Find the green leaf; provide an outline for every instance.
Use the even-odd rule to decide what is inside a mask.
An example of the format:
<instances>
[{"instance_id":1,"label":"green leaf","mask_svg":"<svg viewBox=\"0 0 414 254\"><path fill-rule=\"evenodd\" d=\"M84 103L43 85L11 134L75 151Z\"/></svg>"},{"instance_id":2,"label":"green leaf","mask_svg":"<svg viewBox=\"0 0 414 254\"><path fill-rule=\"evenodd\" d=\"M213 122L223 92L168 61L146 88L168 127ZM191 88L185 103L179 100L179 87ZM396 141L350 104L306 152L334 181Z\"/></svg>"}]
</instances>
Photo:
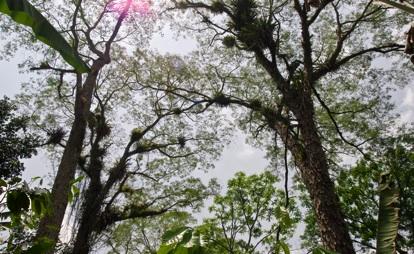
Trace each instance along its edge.
<instances>
[{"instance_id":1,"label":"green leaf","mask_svg":"<svg viewBox=\"0 0 414 254\"><path fill-rule=\"evenodd\" d=\"M186 230L182 237L182 238L179 244L182 245L184 245L188 243L192 239L193 231L194 230L189 230L191 229L187 230Z\"/></svg>"},{"instance_id":2,"label":"green leaf","mask_svg":"<svg viewBox=\"0 0 414 254\"><path fill-rule=\"evenodd\" d=\"M389 254L396 253L396 239L398 231L399 221L399 191L392 178L392 175L388 172L381 174L379 185L380 196L379 209L378 219L377 242L377 254Z\"/></svg>"},{"instance_id":3,"label":"green leaf","mask_svg":"<svg viewBox=\"0 0 414 254\"><path fill-rule=\"evenodd\" d=\"M173 252L174 248L175 247L171 245L167 245L163 244L163 246L162 244L157 252L157 254L171 254L169 253Z\"/></svg>"},{"instance_id":4,"label":"green leaf","mask_svg":"<svg viewBox=\"0 0 414 254\"><path fill-rule=\"evenodd\" d=\"M29 209L30 204L30 200L28 196L23 191L19 190L13 190L7 194L7 206L11 213L15 213L14 214L22 212L23 210L26 211Z\"/></svg>"},{"instance_id":5,"label":"green leaf","mask_svg":"<svg viewBox=\"0 0 414 254\"><path fill-rule=\"evenodd\" d=\"M187 250L189 249L182 246L179 246L176 248L171 252L169 253L172 254L188 254L189 251Z\"/></svg>"},{"instance_id":6,"label":"green leaf","mask_svg":"<svg viewBox=\"0 0 414 254\"><path fill-rule=\"evenodd\" d=\"M188 254L202 254L206 253L205 248L201 246L194 246L189 249L188 250Z\"/></svg>"},{"instance_id":7,"label":"green leaf","mask_svg":"<svg viewBox=\"0 0 414 254\"><path fill-rule=\"evenodd\" d=\"M80 194L80 189L78 187L74 186L72 186L71 191L72 189L73 196L76 197Z\"/></svg>"},{"instance_id":8,"label":"green leaf","mask_svg":"<svg viewBox=\"0 0 414 254\"><path fill-rule=\"evenodd\" d=\"M74 198L73 193L72 191L69 191L68 196L68 202L71 203L72 203Z\"/></svg>"},{"instance_id":9,"label":"green leaf","mask_svg":"<svg viewBox=\"0 0 414 254\"><path fill-rule=\"evenodd\" d=\"M28 254L39 254L46 253L52 249L54 245L53 241L47 238L42 238L33 245L33 246L23 253Z\"/></svg>"},{"instance_id":10,"label":"green leaf","mask_svg":"<svg viewBox=\"0 0 414 254\"><path fill-rule=\"evenodd\" d=\"M290 250L288 245L284 242L279 242L277 245L277 253L280 253L281 250L283 250L283 253L286 254L290 254Z\"/></svg>"},{"instance_id":11,"label":"green leaf","mask_svg":"<svg viewBox=\"0 0 414 254\"><path fill-rule=\"evenodd\" d=\"M78 72L83 73L87 72L90 70L86 63L80 58L69 44L64 38L49 22L39 11L26 0L0 0L0 12L1 12L9 16L18 23L31 27L37 39L48 45L59 52L65 61L74 67Z\"/></svg>"},{"instance_id":12,"label":"green leaf","mask_svg":"<svg viewBox=\"0 0 414 254\"><path fill-rule=\"evenodd\" d=\"M80 189L75 185L80 182L84 179L84 176L81 176L75 179L70 182L71 186L71 190L68 194L68 199L70 203L72 203L74 198L78 196L80 193Z\"/></svg>"},{"instance_id":13,"label":"green leaf","mask_svg":"<svg viewBox=\"0 0 414 254\"><path fill-rule=\"evenodd\" d=\"M80 176L70 182L71 185L73 185L82 181L85 177L84 176Z\"/></svg>"},{"instance_id":14,"label":"green leaf","mask_svg":"<svg viewBox=\"0 0 414 254\"><path fill-rule=\"evenodd\" d=\"M44 209L42 204L42 200L41 197L40 197L34 196L36 197L32 197L31 202L31 207L34 213L39 216L42 215Z\"/></svg>"},{"instance_id":15,"label":"green leaf","mask_svg":"<svg viewBox=\"0 0 414 254\"><path fill-rule=\"evenodd\" d=\"M37 177L32 177L31 180L34 181L41 179L41 177L39 176L35 176Z\"/></svg>"},{"instance_id":16,"label":"green leaf","mask_svg":"<svg viewBox=\"0 0 414 254\"><path fill-rule=\"evenodd\" d=\"M0 187L7 187L7 183L2 179L0 179Z\"/></svg>"},{"instance_id":17,"label":"green leaf","mask_svg":"<svg viewBox=\"0 0 414 254\"><path fill-rule=\"evenodd\" d=\"M180 227L175 229L166 231L162 238L162 242L165 243L175 238L185 231L189 229L189 227Z\"/></svg>"},{"instance_id":18,"label":"green leaf","mask_svg":"<svg viewBox=\"0 0 414 254\"><path fill-rule=\"evenodd\" d=\"M168 231L163 235L163 239L164 245L163 243L157 253L158 254L201 254L205 253L203 246L201 246L201 236L199 232L190 227L181 227ZM166 243L170 241L174 241L168 244ZM188 244L190 246L185 246Z\"/></svg>"}]
</instances>

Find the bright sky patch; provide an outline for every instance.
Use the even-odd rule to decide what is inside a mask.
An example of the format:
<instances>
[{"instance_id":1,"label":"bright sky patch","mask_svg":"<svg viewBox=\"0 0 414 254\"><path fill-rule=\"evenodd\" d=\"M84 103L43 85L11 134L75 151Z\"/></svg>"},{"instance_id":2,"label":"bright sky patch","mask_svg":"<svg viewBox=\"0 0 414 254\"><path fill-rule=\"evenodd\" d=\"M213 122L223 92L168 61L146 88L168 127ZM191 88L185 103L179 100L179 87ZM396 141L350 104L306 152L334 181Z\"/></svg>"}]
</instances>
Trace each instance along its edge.
<instances>
[{"instance_id":1,"label":"bright sky patch","mask_svg":"<svg viewBox=\"0 0 414 254\"><path fill-rule=\"evenodd\" d=\"M151 14L151 0L115 0L111 2L110 2L107 7L108 11L113 12L120 14L124 11L125 7L131 2L131 5L129 9L128 14L137 14L141 16L147 16Z\"/></svg>"}]
</instances>

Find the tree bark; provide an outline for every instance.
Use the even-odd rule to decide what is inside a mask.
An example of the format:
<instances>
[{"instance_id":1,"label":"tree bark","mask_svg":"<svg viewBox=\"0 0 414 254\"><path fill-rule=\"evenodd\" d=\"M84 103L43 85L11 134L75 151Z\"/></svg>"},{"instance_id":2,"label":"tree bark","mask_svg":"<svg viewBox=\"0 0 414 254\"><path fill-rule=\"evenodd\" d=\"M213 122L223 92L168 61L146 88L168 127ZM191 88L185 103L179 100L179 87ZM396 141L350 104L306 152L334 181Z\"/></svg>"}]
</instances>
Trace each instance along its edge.
<instances>
[{"instance_id":1,"label":"tree bark","mask_svg":"<svg viewBox=\"0 0 414 254\"><path fill-rule=\"evenodd\" d=\"M355 252L351 238L343 215L341 209L339 199L335 191L335 186L329 176L329 169L327 160L317 128L313 100L313 88L315 81L313 75L312 45L306 8L300 4L299 0L294 0L294 8L296 9L301 21L301 32L303 55L303 75L298 86L284 80L279 73L275 73L277 67L268 62L259 54L262 60L260 62L270 75L278 86L278 90L282 93L285 106L293 113L298 122L299 136L295 137L288 134L288 126L275 126L281 136L285 138L285 143L292 154L301 174L301 178L307 189L311 199L322 241L324 246L331 250L341 254L354 254Z\"/></svg>"},{"instance_id":2,"label":"tree bark","mask_svg":"<svg viewBox=\"0 0 414 254\"><path fill-rule=\"evenodd\" d=\"M100 215L100 209L103 203L104 196L101 180L101 174L103 166L102 152L101 151L100 143L104 136L100 132L96 131L96 138L92 146L89 166L87 170L90 180L81 209L81 213L80 224L77 232L73 250L72 252L76 254L87 254L90 250L90 237L95 228L96 223ZM101 111L101 120L97 123L98 129L100 125L104 125L105 121L104 112Z\"/></svg>"},{"instance_id":3,"label":"tree bark","mask_svg":"<svg viewBox=\"0 0 414 254\"><path fill-rule=\"evenodd\" d=\"M72 253L77 254L85 254L89 253L90 249L90 237L96 226L97 220L100 214L101 202L96 199L101 191L102 190L101 185L95 182L91 182L87 191L83 209L81 214L80 225L76 237Z\"/></svg>"},{"instance_id":4,"label":"tree bark","mask_svg":"<svg viewBox=\"0 0 414 254\"><path fill-rule=\"evenodd\" d=\"M74 110L75 112L75 117L68 140L65 147L53 186L51 195L52 205L52 209L49 214L42 218L40 222L36 237L36 239L47 238L57 243L62 223L68 202L68 194L71 188L70 183L74 178L79 157L82 151L82 147L87 127L87 118L91 107L93 91L95 90L97 76L101 68L105 65L105 61L98 59L94 63L83 85L79 84L77 86ZM78 82L81 82L80 74L78 74ZM53 251L48 252L53 254Z\"/></svg>"},{"instance_id":5,"label":"tree bark","mask_svg":"<svg viewBox=\"0 0 414 254\"><path fill-rule=\"evenodd\" d=\"M302 180L306 187L310 196L324 246L340 254L351 254L355 253L351 239L342 213L338 196L336 194L334 185L329 176L329 169L326 156L316 126L314 112L314 107L311 93L301 92L291 94L286 96L286 103L295 116L298 121L300 137L294 137L288 133L287 125L277 124L276 129L284 141L293 156L297 166L300 171Z\"/></svg>"}]
</instances>

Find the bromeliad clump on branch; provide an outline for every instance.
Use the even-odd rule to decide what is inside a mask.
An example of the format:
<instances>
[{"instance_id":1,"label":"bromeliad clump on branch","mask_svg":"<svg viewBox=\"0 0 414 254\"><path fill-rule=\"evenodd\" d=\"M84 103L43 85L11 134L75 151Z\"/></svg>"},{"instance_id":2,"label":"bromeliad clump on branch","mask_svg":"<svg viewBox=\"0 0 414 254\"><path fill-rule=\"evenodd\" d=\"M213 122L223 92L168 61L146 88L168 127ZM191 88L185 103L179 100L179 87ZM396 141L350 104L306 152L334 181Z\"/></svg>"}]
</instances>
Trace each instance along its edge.
<instances>
[{"instance_id":1,"label":"bromeliad clump on branch","mask_svg":"<svg viewBox=\"0 0 414 254\"><path fill-rule=\"evenodd\" d=\"M263 49L267 47L274 47L273 35L275 28L275 24L270 21L272 20L258 17L257 6L256 2L252 0L235 0L230 3L234 17L233 20L229 23L229 27L233 29L238 33L237 37L242 44L246 50L254 51L256 48ZM236 45L229 39L223 41L224 45L228 47Z\"/></svg>"},{"instance_id":2,"label":"bromeliad clump on branch","mask_svg":"<svg viewBox=\"0 0 414 254\"><path fill-rule=\"evenodd\" d=\"M226 36L224 37L222 42L225 47L230 48L231 48L237 45L236 38L233 36Z\"/></svg>"},{"instance_id":3,"label":"bromeliad clump on branch","mask_svg":"<svg viewBox=\"0 0 414 254\"><path fill-rule=\"evenodd\" d=\"M216 0L218 1L214 1L211 6L213 12L219 13L223 13L225 9L225 8L224 4L222 0Z\"/></svg>"},{"instance_id":4,"label":"bromeliad clump on branch","mask_svg":"<svg viewBox=\"0 0 414 254\"><path fill-rule=\"evenodd\" d=\"M215 95L214 100L215 103L222 107L226 107L230 105L230 98L226 96L222 93L219 93Z\"/></svg>"}]
</instances>

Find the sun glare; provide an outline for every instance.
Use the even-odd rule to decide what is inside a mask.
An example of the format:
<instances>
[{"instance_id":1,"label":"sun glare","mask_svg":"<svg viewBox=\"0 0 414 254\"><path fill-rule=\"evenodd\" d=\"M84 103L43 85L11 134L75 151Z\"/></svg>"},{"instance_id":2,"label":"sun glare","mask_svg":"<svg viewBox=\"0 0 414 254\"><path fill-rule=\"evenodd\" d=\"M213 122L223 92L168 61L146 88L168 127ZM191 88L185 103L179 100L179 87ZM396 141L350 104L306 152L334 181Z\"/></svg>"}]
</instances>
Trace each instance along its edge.
<instances>
[{"instance_id":1,"label":"sun glare","mask_svg":"<svg viewBox=\"0 0 414 254\"><path fill-rule=\"evenodd\" d=\"M151 0L113 0L108 4L107 9L108 11L113 12L120 14L123 12L129 1L131 1L131 5L129 9L128 14L137 14L141 16L147 16L151 14L151 4L152 4Z\"/></svg>"}]
</instances>

